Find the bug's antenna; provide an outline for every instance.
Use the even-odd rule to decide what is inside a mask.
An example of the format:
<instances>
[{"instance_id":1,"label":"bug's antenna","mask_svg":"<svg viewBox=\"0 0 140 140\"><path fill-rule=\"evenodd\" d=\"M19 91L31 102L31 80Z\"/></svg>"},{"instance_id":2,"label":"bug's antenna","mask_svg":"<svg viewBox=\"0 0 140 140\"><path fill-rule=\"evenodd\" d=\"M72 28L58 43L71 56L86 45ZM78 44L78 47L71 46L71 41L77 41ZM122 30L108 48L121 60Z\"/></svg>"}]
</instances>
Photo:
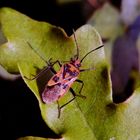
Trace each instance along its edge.
<instances>
[{"instance_id":1,"label":"bug's antenna","mask_svg":"<svg viewBox=\"0 0 140 140\"><path fill-rule=\"evenodd\" d=\"M27 43L32 50L42 59L46 64L47 62L44 57L41 56L32 46L28 41Z\"/></svg>"},{"instance_id":2,"label":"bug's antenna","mask_svg":"<svg viewBox=\"0 0 140 140\"><path fill-rule=\"evenodd\" d=\"M92 50L85 55L80 61L82 64L82 62L88 55L94 51L99 49L103 47L105 45L102 45Z\"/></svg>"},{"instance_id":3,"label":"bug's antenna","mask_svg":"<svg viewBox=\"0 0 140 140\"><path fill-rule=\"evenodd\" d=\"M80 58L79 57L79 48L78 44L75 33L75 30L73 29L74 38L77 50L76 59Z\"/></svg>"}]
</instances>

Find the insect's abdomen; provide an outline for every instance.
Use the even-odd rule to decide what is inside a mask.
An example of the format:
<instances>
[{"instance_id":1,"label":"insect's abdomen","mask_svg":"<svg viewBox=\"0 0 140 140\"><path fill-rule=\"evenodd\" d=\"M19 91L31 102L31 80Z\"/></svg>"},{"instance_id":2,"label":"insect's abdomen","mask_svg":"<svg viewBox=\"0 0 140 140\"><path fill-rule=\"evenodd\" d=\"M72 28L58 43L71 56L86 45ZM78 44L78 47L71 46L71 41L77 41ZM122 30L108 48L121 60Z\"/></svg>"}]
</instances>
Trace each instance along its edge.
<instances>
[{"instance_id":1,"label":"insect's abdomen","mask_svg":"<svg viewBox=\"0 0 140 140\"><path fill-rule=\"evenodd\" d=\"M61 89L59 85L58 84L50 87L47 86L43 92L42 94L42 98L43 102L47 103L48 104L58 100L60 96Z\"/></svg>"}]
</instances>

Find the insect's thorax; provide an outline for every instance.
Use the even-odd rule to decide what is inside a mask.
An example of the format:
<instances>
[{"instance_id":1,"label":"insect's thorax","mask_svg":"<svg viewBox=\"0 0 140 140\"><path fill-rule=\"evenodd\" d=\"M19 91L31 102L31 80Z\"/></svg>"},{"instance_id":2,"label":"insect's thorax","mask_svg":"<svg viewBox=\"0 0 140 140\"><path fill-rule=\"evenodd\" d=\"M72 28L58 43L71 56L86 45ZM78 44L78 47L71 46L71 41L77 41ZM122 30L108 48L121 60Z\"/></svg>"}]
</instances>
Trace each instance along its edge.
<instances>
[{"instance_id":1,"label":"insect's thorax","mask_svg":"<svg viewBox=\"0 0 140 140\"><path fill-rule=\"evenodd\" d=\"M73 64L69 63L67 63L63 65L62 66L58 72L49 80L47 85L50 86L51 86L55 85L59 83L71 81L73 79L77 79L78 76L80 72L78 68L76 68Z\"/></svg>"},{"instance_id":2,"label":"insect's thorax","mask_svg":"<svg viewBox=\"0 0 140 140\"><path fill-rule=\"evenodd\" d=\"M70 63L67 64L64 64L64 68L63 71L64 77L69 77L67 76L73 77L77 77L79 75L80 71L79 72L79 67L77 68L78 67L74 67L76 66Z\"/></svg>"}]
</instances>

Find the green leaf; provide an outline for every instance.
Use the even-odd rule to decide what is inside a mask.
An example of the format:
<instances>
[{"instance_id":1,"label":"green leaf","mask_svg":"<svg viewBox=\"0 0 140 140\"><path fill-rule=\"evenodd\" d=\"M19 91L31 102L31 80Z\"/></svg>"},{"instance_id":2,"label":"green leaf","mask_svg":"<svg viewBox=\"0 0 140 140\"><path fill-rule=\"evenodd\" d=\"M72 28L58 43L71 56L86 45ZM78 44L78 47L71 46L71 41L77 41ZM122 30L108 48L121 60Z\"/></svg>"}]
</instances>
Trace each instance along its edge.
<instances>
[{"instance_id":1,"label":"green leaf","mask_svg":"<svg viewBox=\"0 0 140 140\"><path fill-rule=\"evenodd\" d=\"M0 77L6 80L15 80L19 78L20 76L21 78L20 74L16 75L18 74L12 74L8 73L0 64Z\"/></svg>"},{"instance_id":2,"label":"green leaf","mask_svg":"<svg viewBox=\"0 0 140 140\"><path fill-rule=\"evenodd\" d=\"M63 108L62 107L60 118L58 118L58 114L57 103L47 104L42 102L41 94L49 77L50 71L41 75L39 79L35 80L29 80L23 76L31 78L42 70L41 69L47 64L39 57L43 57L46 61L52 58L53 60L68 61L76 54L76 48L73 36L68 37L63 30L44 22L38 22L9 8L4 8L0 10L0 21L2 33L6 38L7 42L0 45L0 64L10 72L16 73L20 72L26 83L33 92L36 97L37 97L42 116L47 125L57 134L66 140L129 140L136 140L140 139L140 133L139 135L140 125L139 120L140 116L140 112L139 108L140 104L140 88L136 89L133 94L126 102L119 104L114 104L112 100L112 93L109 69L104 57L104 49L102 48L92 53L83 61L82 66L84 68L96 68L92 71L87 71L80 74L79 79L84 80L84 87L81 93L87 98L85 99L78 97L72 102ZM75 32L80 51L80 59L88 52L102 44L100 36L92 26L86 25L80 28ZM64 96L60 98L59 103L62 105L72 98L72 94L68 91ZM72 87L77 94L81 86L75 82ZM55 65L55 69L58 71L59 67ZM31 44L32 48L27 44Z\"/></svg>"},{"instance_id":3,"label":"green leaf","mask_svg":"<svg viewBox=\"0 0 140 140\"><path fill-rule=\"evenodd\" d=\"M94 107L92 113L94 114L96 110L95 108L97 108L94 103L97 99L98 92L102 91L102 86L106 91L109 90L109 79L102 79L101 71L104 76L108 73L107 70L106 64L104 58L104 53L102 49L99 50L89 55L83 62L83 68L88 68L93 67L96 69L92 71L83 72L79 78L80 79L84 81L85 86L82 91L82 94L86 96L88 98L84 99L79 97L74 101L69 104L61 110L60 118L58 118L58 112L57 103L48 104L48 105L43 103L40 95L43 90L44 86L41 85L45 85L46 81L43 84L43 77L40 81L38 80L31 81L26 79L24 79L27 84L32 90L35 94L39 102L40 107L43 118L48 125L53 130L58 134L66 139L92 139L92 140L96 139L95 134L94 135L92 128L96 129L92 126L92 119L91 110L92 106L95 106ZM101 45L101 40L98 34L94 29L94 28L88 25L85 25L75 32L76 35L80 50L80 59L85 54L94 48L95 48ZM70 60L71 57L75 55L76 51L76 48L74 44L74 40L72 40L73 36L72 36L68 39L71 39L71 45L67 48L65 48L69 46L63 44L63 49L65 49L66 50L62 51L62 46L61 46L58 41L58 48L53 50L54 54L54 57L51 57L55 60L59 59L55 57L55 53L56 53L60 56L59 60L61 61ZM37 72L33 64L30 65L25 63L20 63L19 66L21 72L23 76L30 77L37 74ZM61 98L59 102L62 105L72 99L72 95L69 91L65 96ZM76 84L75 83L73 87L77 94L81 85ZM106 80L105 85L101 85L102 81ZM111 100L111 97L110 92L108 92L109 100ZM96 88L99 86L101 89ZM65 42L65 40L62 41Z\"/></svg>"}]
</instances>

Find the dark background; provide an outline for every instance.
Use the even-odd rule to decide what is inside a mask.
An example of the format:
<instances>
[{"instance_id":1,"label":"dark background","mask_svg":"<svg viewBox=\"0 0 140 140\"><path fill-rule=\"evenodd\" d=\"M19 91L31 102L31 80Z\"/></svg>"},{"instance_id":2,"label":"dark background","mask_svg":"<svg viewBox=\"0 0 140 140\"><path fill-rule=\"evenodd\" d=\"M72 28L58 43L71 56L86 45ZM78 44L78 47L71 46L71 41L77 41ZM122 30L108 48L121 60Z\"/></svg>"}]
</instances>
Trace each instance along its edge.
<instances>
[{"instance_id":1,"label":"dark background","mask_svg":"<svg viewBox=\"0 0 140 140\"><path fill-rule=\"evenodd\" d=\"M10 7L22 13L23 13L36 20L48 22L57 26L63 27L66 31L66 32L70 33L72 32L72 28L76 28L85 23L85 20L83 16L82 15L82 3L77 2L69 4L62 5L58 5L56 1L54 0L29 0L31 1L27 0L0 0L0 7Z\"/></svg>"}]
</instances>

